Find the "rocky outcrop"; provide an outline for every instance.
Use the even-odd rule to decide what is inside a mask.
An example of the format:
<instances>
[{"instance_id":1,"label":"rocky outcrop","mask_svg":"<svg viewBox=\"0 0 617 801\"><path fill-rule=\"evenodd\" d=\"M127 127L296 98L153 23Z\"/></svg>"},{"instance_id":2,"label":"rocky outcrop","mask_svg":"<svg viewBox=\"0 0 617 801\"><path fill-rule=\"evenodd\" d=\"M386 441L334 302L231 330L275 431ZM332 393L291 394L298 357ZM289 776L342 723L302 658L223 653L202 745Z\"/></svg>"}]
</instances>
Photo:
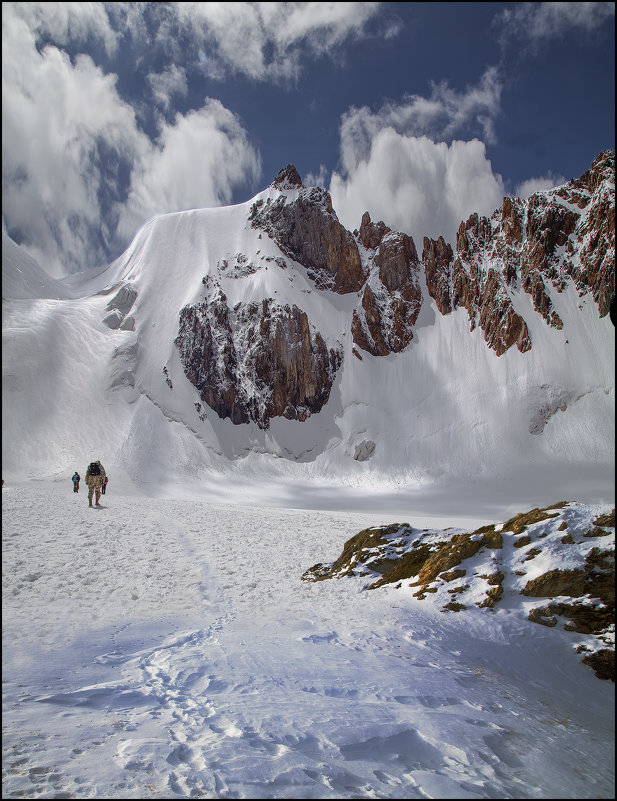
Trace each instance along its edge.
<instances>
[{"instance_id":1,"label":"rocky outcrop","mask_svg":"<svg viewBox=\"0 0 617 801\"><path fill-rule=\"evenodd\" d=\"M452 272L452 308L463 307L468 311L471 331L478 325L484 332L485 341L499 356L515 344L522 353L532 348L526 321L515 310L507 286L512 267L495 253L494 230L490 219L473 214L465 223L461 223L457 236L457 247ZM490 264L502 266L502 271L495 266L486 266ZM501 248L505 256L505 248Z\"/></svg>"},{"instance_id":2,"label":"rocky outcrop","mask_svg":"<svg viewBox=\"0 0 617 801\"><path fill-rule=\"evenodd\" d=\"M282 190L288 189L301 188L303 185L302 181L294 165L290 164L281 170L274 181L271 185L274 188Z\"/></svg>"},{"instance_id":3,"label":"rocky outcrop","mask_svg":"<svg viewBox=\"0 0 617 801\"><path fill-rule=\"evenodd\" d=\"M603 151L594 161L589 171L582 176L576 186L566 193L566 200L574 201L574 190L579 190L585 214L581 214L577 228L577 248L572 248L577 253L580 267L575 267L573 261L568 262L569 274L574 278L580 294L590 290L598 307L601 318L609 313L611 301L615 294L615 162L614 151Z\"/></svg>"},{"instance_id":4,"label":"rocky outcrop","mask_svg":"<svg viewBox=\"0 0 617 801\"><path fill-rule=\"evenodd\" d=\"M459 226L455 253L442 238L435 240L425 237L422 258L428 290L443 315L461 306L469 313L471 331L479 325L488 344L499 356L515 344L522 353L528 351L532 345L526 320L514 308L512 297L521 289L531 296L535 310L551 327L562 329L563 322L554 308L551 292L561 293L571 279L581 296L591 292L601 317L607 314L615 292L614 181L614 151L605 151L598 156L587 173L555 189L534 194L526 201L505 197L501 208L489 218L473 214Z\"/></svg>"},{"instance_id":5,"label":"rocky outcrop","mask_svg":"<svg viewBox=\"0 0 617 801\"><path fill-rule=\"evenodd\" d=\"M298 190L296 199L290 200L283 193L276 199L268 198L265 203L255 203L251 210L250 219L252 227L261 229L274 239L283 252L303 265L318 288L334 291L341 294L359 291L364 283L366 275L354 237L339 221L333 209L330 196L325 190L318 188L305 188L295 183L297 172L290 166L279 174L272 186L281 190L291 188Z\"/></svg>"},{"instance_id":6,"label":"rocky outcrop","mask_svg":"<svg viewBox=\"0 0 617 801\"><path fill-rule=\"evenodd\" d=\"M451 287L452 277L453 253L451 246L440 236L436 241L424 236L422 260L428 291L431 297L435 300L437 307L442 315L446 315L452 311Z\"/></svg>"},{"instance_id":7,"label":"rocky outcrop","mask_svg":"<svg viewBox=\"0 0 617 801\"><path fill-rule=\"evenodd\" d=\"M200 398L222 418L229 418L236 424L255 422L262 429L268 429L271 418L281 416L291 420L304 421L312 414L320 411L327 401L338 369L342 362L342 347L329 348L320 333L311 325L305 312L296 306L280 305L271 299L228 307L226 296L211 279L205 279L207 297L202 303L184 308L180 315L179 332L175 341L187 377L199 392Z\"/></svg>"},{"instance_id":8,"label":"rocky outcrop","mask_svg":"<svg viewBox=\"0 0 617 801\"><path fill-rule=\"evenodd\" d=\"M363 214L359 231L354 231L354 236L357 236L367 250L376 250L379 246L384 236L392 231L382 220L376 223L372 222L368 211Z\"/></svg>"},{"instance_id":9,"label":"rocky outcrop","mask_svg":"<svg viewBox=\"0 0 617 801\"><path fill-rule=\"evenodd\" d=\"M352 334L355 345L376 356L383 356L403 350L413 340L413 329L421 307L422 299L419 276L420 264L412 237L405 234L393 232L382 222L372 224L368 212L363 215L361 229L356 234L368 252L369 276L364 288L360 303L354 312L352 320Z\"/></svg>"},{"instance_id":10,"label":"rocky outcrop","mask_svg":"<svg viewBox=\"0 0 617 801\"><path fill-rule=\"evenodd\" d=\"M103 321L109 328L133 331L135 328L135 322L134 317L128 314L131 310L137 297L137 292L131 285L127 284L122 286L111 301L107 304L106 309L109 313L104 317Z\"/></svg>"},{"instance_id":11,"label":"rocky outcrop","mask_svg":"<svg viewBox=\"0 0 617 801\"><path fill-rule=\"evenodd\" d=\"M615 583L614 538L615 510L593 515L595 507L563 501L542 509L537 508L517 515L501 525L487 525L473 531L417 529L405 523L365 529L347 541L339 558L330 565L318 563L307 570L302 577L307 582L347 576L366 577L366 591L391 584L421 600L429 599L447 613L475 607L490 611L507 596L510 610L524 599L528 621L551 627L560 626L564 631L589 635L584 645L576 648L601 678L614 678L614 601ZM613 539L609 547L599 548L589 543L599 537ZM533 560L544 551L544 569L542 573L533 566ZM563 537L566 530L575 532L575 536ZM566 570L561 566L565 561L569 566Z\"/></svg>"}]
</instances>

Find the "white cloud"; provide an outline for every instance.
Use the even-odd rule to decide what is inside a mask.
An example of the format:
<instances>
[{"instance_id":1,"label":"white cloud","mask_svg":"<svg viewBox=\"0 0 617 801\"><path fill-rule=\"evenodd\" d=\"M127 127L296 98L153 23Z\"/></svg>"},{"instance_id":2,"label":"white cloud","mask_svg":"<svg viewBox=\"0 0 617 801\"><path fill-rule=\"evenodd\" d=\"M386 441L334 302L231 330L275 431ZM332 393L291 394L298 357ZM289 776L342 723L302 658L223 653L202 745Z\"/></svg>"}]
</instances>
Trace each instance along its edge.
<instances>
[{"instance_id":1,"label":"white cloud","mask_svg":"<svg viewBox=\"0 0 617 801\"><path fill-rule=\"evenodd\" d=\"M480 132L486 141L494 142L494 121L499 113L502 87L498 70L494 67L488 67L477 86L471 86L460 92L452 89L444 82L432 85L431 97L427 98L417 95L405 95L400 102L387 101L375 113L365 106L360 108L352 107L342 116L340 129L342 167L347 172L354 170L361 160L366 159L376 134L387 127L407 136L426 136L438 140L449 140L456 135Z\"/></svg>"},{"instance_id":2,"label":"white cloud","mask_svg":"<svg viewBox=\"0 0 617 801\"><path fill-rule=\"evenodd\" d=\"M328 176L329 172L325 164L320 164L319 172L317 174L310 172L305 175L303 182L305 186L316 186L324 188L327 184Z\"/></svg>"},{"instance_id":3,"label":"white cloud","mask_svg":"<svg viewBox=\"0 0 617 801\"><path fill-rule=\"evenodd\" d=\"M368 30L368 21L373 22L380 3L351 2L347 3L310 2L306 3L232 3L176 3L175 7L180 22L203 47L203 65L212 77L221 77L228 72L239 72L258 80L291 80L299 75L302 58L307 54L314 56L327 55L334 58L342 57L341 47L344 43L374 35L392 39L400 27L394 19L390 18L380 25L376 34Z\"/></svg>"},{"instance_id":4,"label":"white cloud","mask_svg":"<svg viewBox=\"0 0 617 801\"><path fill-rule=\"evenodd\" d=\"M152 73L147 76L147 80L149 84L156 103L165 110L169 110L172 95L186 96L188 89L188 84L185 70L181 67L173 64L161 73Z\"/></svg>"},{"instance_id":5,"label":"white cloud","mask_svg":"<svg viewBox=\"0 0 617 801\"><path fill-rule=\"evenodd\" d=\"M117 159L133 160L144 146L144 136L137 131L133 110L116 95L115 76L105 76L86 55L77 56L73 65L66 53L50 45L37 52L32 32L22 19L3 8L2 142L3 160L3 212L8 228L22 232L30 252L55 276L91 265L104 256L100 240L114 236L101 220L100 209L101 176L98 165L102 152L114 153Z\"/></svg>"},{"instance_id":6,"label":"white cloud","mask_svg":"<svg viewBox=\"0 0 617 801\"><path fill-rule=\"evenodd\" d=\"M346 43L370 37L391 38L401 27L393 13L376 15L380 3L35 3L3 3L3 216L9 232L55 277L109 261L148 217L164 212L230 202L233 188L255 182L261 174L260 154L252 147L239 119L218 101L206 99L201 108L170 120L154 114L158 128L155 142L144 133L134 110L118 93L116 75L106 73L86 55L69 56L65 49L78 50L96 42L110 57L118 54L118 43L126 33L134 44L135 70L147 63L166 64L145 77L156 106L165 115L173 111L173 98L188 94L187 59L198 51L201 67L217 78L236 71L258 80L288 80L298 76L304 59L325 56L343 58Z\"/></svg>"},{"instance_id":7,"label":"white cloud","mask_svg":"<svg viewBox=\"0 0 617 801\"><path fill-rule=\"evenodd\" d=\"M350 229L359 227L362 215L367 209L373 221L382 220L393 229L403 231L411 235L421 256L424 236L436 238L441 235L454 246L458 225L473 212L489 215L501 204L504 193L502 177L494 174L483 143L475 139L471 141L435 142L427 137L405 136L390 127L377 132L372 141L369 154L345 177L334 172L329 188L334 206L342 223Z\"/></svg>"},{"instance_id":8,"label":"white cloud","mask_svg":"<svg viewBox=\"0 0 617 801\"><path fill-rule=\"evenodd\" d=\"M216 101L207 101L200 110L176 118L173 125L162 123L160 138L154 143L139 129L134 110L118 96L115 74L106 75L85 55L78 55L72 63L67 53L51 45L39 51L27 21L6 4L3 8L2 139L3 164L3 215L8 231L54 277L109 262L110 247L118 253L139 226L154 214L202 205L216 205L230 201L233 186L259 176L260 162L237 118ZM160 89L164 80L173 90L183 91L182 74L173 70L152 85Z\"/></svg>"},{"instance_id":9,"label":"white cloud","mask_svg":"<svg viewBox=\"0 0 617 801\"><path fill-rule=\"evenodd\" d=\"M533 193L545 191L556 187L566 182L566 178L562 176L549 173L546 177L540 177L530 178L520 183L515 190L515 196L526 201Z\"/></svg>"},{"instance_id":10,"label":"white cloud","mask_svg":"<svg viewBox=\"0 0 617 801\"><path fill-rule=\"evenodd\" d=\"M573 30L591 32L615 16L615 4L611 2L540 2L518 4L513 8L506 8L493 19L493 25L501 30L500 38L503 43L515 38L535 44L542 40L560 37Z\"/></svg>"},{"instance_id":11,"label":"white cloud","mask_svg":"<svg viewBox=\"0 0 617 801\"><path fill-rule=\"evenodd\" d=\"M340 133L341 171L333 173L330 184L333 204L342 222L351 229L359 226L362 214L368 210L374 221L381 219L392 228L411 234L421 254L424 236L435 238L441 235L454 245L458 225L472 213L489 214L503 201L504 187L501 176L494 174L483 142L474 137L479 132L487 142L494 142L494 122L499 113L502 85L498 68L488 67L476 86L468 86L462 91L453 90L445 83L433 84L430 96L405 95L400 102L387 101L375 113L367 107L349 109L341 118Z\"/></svg>"},{"instance_id":12,"label":"white cloud","mask_svg":"<svg viewBox=\"0 0 617 801\"><path fill-rule=\"evenodd\" d=\"M247 180L255 180L261 175L261 162L258 154L249 143L245 132L237 117L216 100L206 99L203 107L184 116L177 115L172 125L165 124L156 142L151 145L134 170L131 188L119 229L121 235L130 236L141 222L154 215L174 211L228 204L231 200L233 187Z\"/></svg>"},{"instance_id":13,"label":"white cloud","mask_svg":"<svg viewBox=\"0 0 617 801\"><path fill-rule=\"evenodd\" d=\"M101 42L110 56L116 52L118 41L117 33L111 27L104 4L97 2L28 2L20 3L2 4L10 7L6 11L7 17L15 15L24 20L31 31L37 35L43 33L51 36L55 44L61 46L73 41L84 42L90 37ZM3 23L4 25L5 10L3 6Z\"/></svg>"}]
</instances>

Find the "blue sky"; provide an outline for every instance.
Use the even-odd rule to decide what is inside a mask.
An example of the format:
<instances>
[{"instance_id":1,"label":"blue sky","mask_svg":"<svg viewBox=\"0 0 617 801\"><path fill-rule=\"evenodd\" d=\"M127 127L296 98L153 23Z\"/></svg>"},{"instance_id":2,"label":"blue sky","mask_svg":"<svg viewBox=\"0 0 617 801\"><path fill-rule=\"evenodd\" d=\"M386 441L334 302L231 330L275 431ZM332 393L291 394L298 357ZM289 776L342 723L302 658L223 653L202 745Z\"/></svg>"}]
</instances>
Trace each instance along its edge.
<instances>
[{"instance_id":1,"label":"blue sky","mask_svg":"<svg viewBox=\"0 0 617 801\"><path fill-rule=\"evenodd\" d=\"M330 191L339 218L348 228L358 227L363 212L413 236L420 253L424 234L453 241L458 223L474 211L490 215L505 194L523 196L581 175L600 151L614 146L614 3L88 3L3 3L3 227L55 277L111 262L127 246L138 228L155 214L245 201L269 184L283 166L294 162L306 183L317 183Z\"/></svg>"}]
</instances>

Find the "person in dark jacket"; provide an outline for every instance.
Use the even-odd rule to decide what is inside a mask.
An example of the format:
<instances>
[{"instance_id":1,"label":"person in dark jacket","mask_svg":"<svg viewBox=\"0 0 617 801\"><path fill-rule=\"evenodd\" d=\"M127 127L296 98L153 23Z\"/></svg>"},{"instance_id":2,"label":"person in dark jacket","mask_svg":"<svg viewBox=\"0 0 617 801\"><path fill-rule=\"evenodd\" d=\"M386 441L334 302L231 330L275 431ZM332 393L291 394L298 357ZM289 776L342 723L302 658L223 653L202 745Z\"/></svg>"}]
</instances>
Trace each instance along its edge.
<instances>
[{"instance_id":1,"label":"person in dark jacket","mask_svg":"<svg viewBox=\"0 0 617 801\"><path fill-rule=\"evenodd\" d=\"M72 477L72 481L74 485L74 492L78 494L79 488L80 476L78 472L76 470Z\"/></svg>"},{"instance_id":2,"label":"person in dark jacket","mask_svg":"<svg viewBox=\"0 0 617 801\"><path fill-rule=\"evenodd\" d=\"M106 488L108 481L108 477L106 474L105 476L102 484L101 491L104 496L106 493Z\"/></svg>"},{"instance_id":3,"label":"person in dark jacket","mask_svg":"<svg viewBox=\"0 0 617 801\"><path fill-rule=\"evenodd\" d=\"M89 499L89 506L93 506L92 500L94 495L96 499L96 506L100 506L99 502L101 493L101 488L106 475L104 468L99 460L92 462L88 467L86 473L85 481L89 488L88 501Z\"/></svg>"}]
</instances>

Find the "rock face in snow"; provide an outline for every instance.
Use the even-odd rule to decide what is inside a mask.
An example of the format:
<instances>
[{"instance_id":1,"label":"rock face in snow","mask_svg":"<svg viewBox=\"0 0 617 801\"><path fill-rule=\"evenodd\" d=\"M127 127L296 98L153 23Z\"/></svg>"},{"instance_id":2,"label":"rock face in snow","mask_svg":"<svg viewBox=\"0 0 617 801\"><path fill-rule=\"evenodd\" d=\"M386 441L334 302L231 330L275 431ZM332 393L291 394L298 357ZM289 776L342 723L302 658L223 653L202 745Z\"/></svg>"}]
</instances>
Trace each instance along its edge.
<instances>
[{"instance_id":1,"label":"rock face in snow","mask_svg":"<svg viewBox=\"0 0 617 801\"><path fill-rule=\"evenodd\" d=\"M270 419L275 416L302 421L313 413L319 412L328 399L336 373L342 361L341 349L328 348L321 334L311 325L305 312L296 306L280 305L270 299L238 305L230 310L225 293L208 275L204 280L207 295L202 303L184 308L180 315L180 329L176 342L186 375L199 392L202 400L222 418L229 418L236 424L255 421L262 430L268 428Z\"/></svg>"},{"instance_id":2,"label":"rock face in snow","mask_svg":"<svg viewBox=\"0 0 617 801\"><path fill-rule=\"evenodd\" d=\"M489 218L473 214L458 228L456 252L452 253L443 240L424 239L423 263L429 292L443 315L458 307L468 309L471 330L480 325L488 345L500 355L515 344L523 353L532 346L526 321L514 310L510 293L520 287L532 297L535 311L552 327L562 329L563 323L553 307L549 291L562 292L570 278L581 295L591 291L601 317L608 313L614 290L614 152L607 150L598 156L589 171L581 177L553 190L532 195L527 201L505 198L502 206Z\"/></svg>"},{"instance_id":3,"label":"rock face in snow","mask_svg":"<svg viewBox=\"0 0 617 801\"><path fill-rule=\"evenodd\" d=\"M369 578L365 590L392 584L422 600L429 599L444 612L458 612L473 606L490 610L506 598L510 608L524 598L534 600L526 616L529 621L551 627L560 625L565 631L587 636L582 643L575 643L576 652L584 654L583 662L591 666L599 678L614 680L615 561L614 556L615 511L570 502L560 502L548 507L519 514L499 526L488 525L474 531L415 529L407 524L396 524L363 530L347 541L339 558L330 565L316 564L302 576L308 582L348 576L363 576Z\"/></svg>"},{"instance_id":4,"label":"rock face in snow","mask_svg":"<svg viewBox=\"0 0 617 801\"><path fill-rule=\"evenodd\" d=\"M291 202L283 192L275 201L269 197L265 203L257 201L252 208L250 217L252 226L264 231L274 239L283 252L303 265L318 288L330 290L343 294L360 291L366 277L357 244L349 231L342 226L333 209L330 196L325 190L318 188L305 188L300 184L297 198ZM272 185L273 188L284 189L298 188L295 168L290 165L282 171Z\"/></svg>"},{"instance_id":5,"label":"rock face in snow","mask_svg":"<svg viewBox=\"0 0 617 801\"><path fill-rule=\"evenodd\" d=\"M399 352L409 345L413 337L413 328L421 307L422 299L420 284L420 264L412 237L405 234L392 232L383 222L372 224L367 211L363 216L359 237L367 252L369 268L369 275L363 290L360 304L353 313L352 334L354 342L361 348L376 356Z\"/></svg>"}]
</instances>

